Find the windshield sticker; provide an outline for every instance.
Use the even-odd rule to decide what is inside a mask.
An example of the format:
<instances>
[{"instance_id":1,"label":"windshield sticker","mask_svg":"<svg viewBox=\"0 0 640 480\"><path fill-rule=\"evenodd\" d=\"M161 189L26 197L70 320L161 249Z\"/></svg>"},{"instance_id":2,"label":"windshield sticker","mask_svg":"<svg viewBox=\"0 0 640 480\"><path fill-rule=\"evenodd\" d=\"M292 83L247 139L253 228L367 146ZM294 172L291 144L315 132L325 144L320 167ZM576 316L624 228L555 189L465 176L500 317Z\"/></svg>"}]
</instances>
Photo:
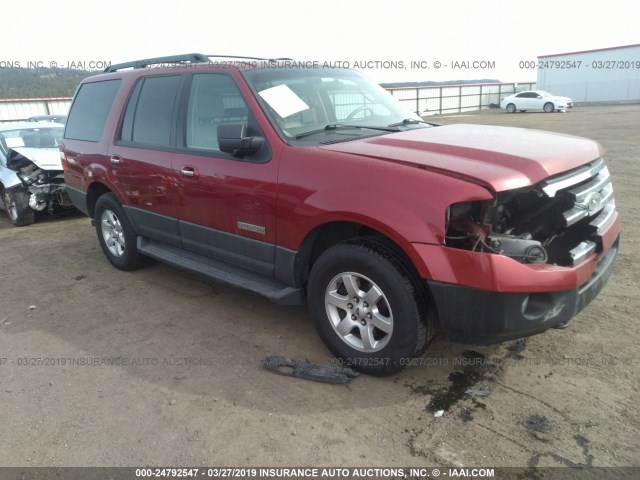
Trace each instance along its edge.
<instances>
[{"instance_id":1,"label":"windshield sticker","mask_svg":"<svg viewBox=\"0 0 640 480\"><path fill-rule=\"evenodd\" d=\"M5 139L5 142L8 148L24 147L25 145L23 139L20 137L9 137Z\"/></svg>"},{"instance_id":2,"label":"windshield sticker","mask_svg":"<svg viewBox=\"0 0 640 480\"><path fill-rule=\"evenodd\" d=\"M259 94L276 112L280 117L285 118L296 113L309 109L309 106L285 84L283 84L260 91Z\"/></svg>"}]
</instances>

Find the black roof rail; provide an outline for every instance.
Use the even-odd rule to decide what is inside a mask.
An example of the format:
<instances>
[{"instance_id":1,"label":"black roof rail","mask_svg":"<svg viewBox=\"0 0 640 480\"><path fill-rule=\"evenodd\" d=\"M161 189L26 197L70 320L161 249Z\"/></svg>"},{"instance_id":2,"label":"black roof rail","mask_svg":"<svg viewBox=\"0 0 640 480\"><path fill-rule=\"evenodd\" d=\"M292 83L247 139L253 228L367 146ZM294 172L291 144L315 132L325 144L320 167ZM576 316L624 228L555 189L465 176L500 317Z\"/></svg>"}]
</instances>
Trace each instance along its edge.
<instances>
[{"instance_id":1,"label":"black roof rail","mask_svg":"<svg viewBox=\"0 0 640 480\"><path fill-rule=\"evenodd\" d=\"M151 58L111 65L104 70L105 73L114 72L128 68L144 68L150 65L168 63L195 63L210 62L208 56L200 53L192 53L188 54L184 54L169 56Z\"/></svg>"},{"instance_id":2,"label":"black roof rail","mask_svg":"<svg viewBox=\"0 0 640 480\"><path fill-rule=\"evenodd\" d=\"M255 57L245 56L225 55L207 55L207 57L212 58L230 58L241 59L252 60L269 61L292 60L291 58L267 58Z\"/></svg>"},{"instance_id":3,"label":"black roof rail","mask_svg":"<svg viewBox=\"0 0 640 480\"><path fill-rule=\"evenodd\" d=\"M290 58L265 58L245 56L227 55L207 55L199 53L191 53L189 54L184 54L144 59L128 62L112 65L108 67L103 71L106 73L114 72L129 68L137 69L141 68L145 68L151 65L161 64L191 63L203 63L211 62L210 58L230 58L246 60L275 61L293 60Z\"/></svg>"}]
</instances>

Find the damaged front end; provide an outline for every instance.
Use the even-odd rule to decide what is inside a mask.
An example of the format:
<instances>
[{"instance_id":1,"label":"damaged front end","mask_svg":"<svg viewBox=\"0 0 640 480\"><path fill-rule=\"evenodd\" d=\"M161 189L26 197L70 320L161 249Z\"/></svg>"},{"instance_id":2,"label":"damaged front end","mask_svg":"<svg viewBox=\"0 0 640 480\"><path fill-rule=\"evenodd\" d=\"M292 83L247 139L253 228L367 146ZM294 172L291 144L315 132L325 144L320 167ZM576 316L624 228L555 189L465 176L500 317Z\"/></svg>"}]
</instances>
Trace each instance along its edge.
<instances>
[{"instance_id":1,"label":"damaged front end","mask_svg":"<svg viewBox=\"0 0 640 480\"><path fill-rule=\"evenodd\" d=\"M598 159L582 167L547 179L531 187L495 193L492 201L476 201L453 204L447 210L444 254L453 268L443 271L449 275L450 281L427 280L427 284L435 300L441 326L453 341L486 344L518 338L542 332L550 328L563 326L595 298L607 282L613 270L619 242L619 218L616 212L609 172L602 160Z\"/></svg>"},{"instance_id":2,"label":"damaged front end","mask_svg":"<svg viewBox=\"0 0 640 480\"><path fill-rule=\"evenodd\" d=\"M4 180L5 191L9 194L5 198L5 208L10 211L11 205L6 205L11 201L14 207L13 213L19 213L16 209L16 203L21 204L16 198L28 194L28 207L37 212L45 211L50 214L57 213L62 210L74 208L66 192L64 181L64 174L60 165L57 151L50 151L44 152L40 149L36 158L32 160L28 155L30 149L10 149L7 158L7 167L15 173L15 177Z\"/></svg>"},{"instance_id":3,"label":"damaged front end","mask_svg":"<svg viewBox=\"0 0 640 480\"><path fill-rule=\"evenodd\" d=\"M574 266L584 261L593 253L600 253L603 247L601 234L614 218L615 205L609 173L602 159L598 160L578 169L546 180L533 187L498 193L492 202L469 202L454 204L447 211L445 244L449 247L508 256L522 263L547 263L560 266Z\"/></svg>"},{"instance_id":4,"label":"damaged front end","mask_svg":"<svg viewBox=\"0 0 640 480\"><path fill-rule=\"evenodd\" d=\"M49 171L38 168L35 164L31 163L23 167L19 168L16 172L23 185L30 192L29 205L34 211L42 211L47 210L48 213L52 213L61 208L67 208L72 206L71 202L66 194L66 190L64 182L64 176L62 171Z\"/></svg>"}]
</instances>

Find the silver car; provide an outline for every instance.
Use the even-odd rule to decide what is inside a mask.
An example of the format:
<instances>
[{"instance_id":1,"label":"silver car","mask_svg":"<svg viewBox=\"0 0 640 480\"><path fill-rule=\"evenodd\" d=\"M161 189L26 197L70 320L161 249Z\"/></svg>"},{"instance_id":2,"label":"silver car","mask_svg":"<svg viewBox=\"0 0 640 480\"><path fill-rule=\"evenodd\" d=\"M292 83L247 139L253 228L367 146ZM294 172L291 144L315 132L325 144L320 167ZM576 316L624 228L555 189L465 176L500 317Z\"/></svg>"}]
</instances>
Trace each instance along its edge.
<instances>
[{"instance_id":1,"label":"silver car","mask_svg":"<svg viewBox=\"0 0 640 480\"><path fill-rule=\"evenodd\" d=\"M14 226L25 226L34 223L36 212L45 211L52 213L72 206L65 189L63 171L58 147L61 141L64 128L63 124L47 123L20 122L0 124L0 185L2 205Z\"/></svg>"}]
</instances>

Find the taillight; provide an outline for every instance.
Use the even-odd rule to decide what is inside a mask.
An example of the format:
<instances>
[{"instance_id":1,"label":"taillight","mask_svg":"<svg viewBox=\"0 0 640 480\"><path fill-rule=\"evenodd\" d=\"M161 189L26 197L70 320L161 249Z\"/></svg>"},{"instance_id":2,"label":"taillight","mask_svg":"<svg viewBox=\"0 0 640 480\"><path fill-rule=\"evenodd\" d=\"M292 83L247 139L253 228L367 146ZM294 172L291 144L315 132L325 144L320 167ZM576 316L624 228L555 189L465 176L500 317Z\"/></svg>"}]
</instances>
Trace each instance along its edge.
<instances>
[{"instance_id":1,"label":"taillight","mask_svg":"<svg viewBox=\"0 0 640 480\"><path fill-rule=\"evenodd\" d=\"M65 146L61 144L59 147L59 153L62 167L64 172L68 172L69 170L69 166L67 161L65 152L64 147Z\"/></svg>"}]
</instances>

